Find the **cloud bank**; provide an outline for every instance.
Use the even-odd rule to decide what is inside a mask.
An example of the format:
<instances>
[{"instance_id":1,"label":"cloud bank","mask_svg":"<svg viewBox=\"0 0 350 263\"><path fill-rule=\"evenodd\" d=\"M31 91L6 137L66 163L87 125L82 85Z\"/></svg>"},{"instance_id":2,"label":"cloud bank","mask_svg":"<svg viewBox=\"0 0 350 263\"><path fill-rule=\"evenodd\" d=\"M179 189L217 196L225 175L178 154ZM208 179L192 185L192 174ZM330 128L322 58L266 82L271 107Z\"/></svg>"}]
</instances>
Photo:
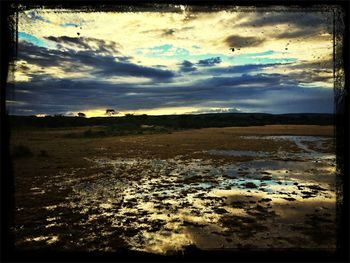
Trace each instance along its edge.
<instances>
[{"instance_id":1,"label":"cloud bank","mask_svg":"<svg viewBox=\"0 0 350 263\"><path fill-rule=\"evenodd\" d=\"M232 11L185 8L178 12L96 13L56 13L51 10L32 10L20 12L19 27L18 58L15 64L15 78L7 98L7 106L11 114L52 114L91 111L90 117L107 108L114 108L121 112L165 113L171 108L174 112L194 114L216 112L264 112L268 113L311 112L333 112L333 85L332 38L329 27L330 14L325 10L310 12L273 10L269 12L254 10L247 12L236 9Z\"/></svg>"}]
</instances>

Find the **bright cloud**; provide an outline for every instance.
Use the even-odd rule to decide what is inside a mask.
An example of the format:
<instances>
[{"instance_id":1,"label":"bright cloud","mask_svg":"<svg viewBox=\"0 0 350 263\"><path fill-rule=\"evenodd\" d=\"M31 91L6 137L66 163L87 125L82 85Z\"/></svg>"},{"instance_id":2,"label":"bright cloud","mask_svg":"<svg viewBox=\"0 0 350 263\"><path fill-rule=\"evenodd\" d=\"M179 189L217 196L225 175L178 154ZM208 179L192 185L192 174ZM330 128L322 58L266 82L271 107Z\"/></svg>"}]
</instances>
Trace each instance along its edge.
<instances>
[{"instance_id":1,"label":"bright cloud","mask_svg":"<svg viewBox=\"0 0 350 263\"><path fill-rule=\"evenodd\" d=\"M12 114L45 114L85 112L89 116L103 116L106 108L113 108L122 113L133 112L139 114L176 114L206 112L225 112L236 111L281 113L286 112L333 112L333 91L332 58L333 54L332 11L322 9L311 12L276 8L267 11L257 8L228 7L224 10L209 10L205 8L184 6L172 6L167 13L150 10L138 10L134 12L73 12L69 10L36 9L20 12L18 28L18 59L15 64L14 93L17 103L7 103Z\"/></svg>"}]
</instances>

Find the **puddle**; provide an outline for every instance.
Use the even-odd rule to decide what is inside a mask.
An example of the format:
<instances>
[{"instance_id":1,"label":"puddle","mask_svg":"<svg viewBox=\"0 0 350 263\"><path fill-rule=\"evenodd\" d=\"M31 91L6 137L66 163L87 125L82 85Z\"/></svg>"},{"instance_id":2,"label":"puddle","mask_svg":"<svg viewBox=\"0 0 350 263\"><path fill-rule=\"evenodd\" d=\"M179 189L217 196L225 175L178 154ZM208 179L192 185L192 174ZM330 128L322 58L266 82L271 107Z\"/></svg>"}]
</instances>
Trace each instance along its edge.
<instances>
[{"instance_id":1,"label":"puddle","mask_svg":"<svg viewBox=\"0 0 350 263\"><path fill-rule=\"evenodd\" d=\"M335 157L334 154L331 154L323 152L329 150L327 146L333 142L333 138L328 138L312 136L278 136L241 136L240 139L261 140L288 141L295 144L299 148L300 152L289 152L283 151L281 147L278 151L274 152L252 151L223 150L218 150L218 149L206 151L209 155L225 156L246 157L254 157L274 159L289 160L299 160L304 161L305 158L318 162L321 160L330 160L332 163Z\"/></svg>"},{"instance_id":2,"label":"puddle","mask_svg":"<svg viewBox=\"0 0 350 263\"><path fill-rule=\"evenodd\" d=\"M210 150L206 152L212 155L218 155L231 156L250 157L265 157L269 155L269 153L265 152L246 151L228 150Z\"/></svg>"},{"instance_id":3,"label":"puddle","mask_svg":"<svg viewBox=\"0 0 350 263\"><path fill-rule=\"evenodd\" d=\"M308 145L310 143L318 149L322 150L327 148L323 145L327 142L329 142L333 140L332 138L328 138L313 136L297 136L278 135L274 136L241 136L241 138L246 139L268 140L283 141L287 141L295 143L299 148L305 152L310 153L316 153L318 152L314 150L309 148Z\"/></svg>"}]
</instances>

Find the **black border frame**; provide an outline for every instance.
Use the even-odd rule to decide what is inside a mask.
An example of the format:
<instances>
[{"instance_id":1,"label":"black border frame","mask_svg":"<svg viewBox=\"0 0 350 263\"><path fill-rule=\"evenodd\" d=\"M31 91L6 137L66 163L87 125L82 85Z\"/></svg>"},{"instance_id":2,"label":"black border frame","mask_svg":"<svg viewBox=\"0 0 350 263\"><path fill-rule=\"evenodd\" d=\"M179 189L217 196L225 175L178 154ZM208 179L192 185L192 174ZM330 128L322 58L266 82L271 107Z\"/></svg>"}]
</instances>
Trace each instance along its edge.
<instances>
[{"instance_id":1,"label":"black border frame","mask_svg":"<svg viewBox=\"0 0 350 263\"><path fill-rule=\"evenodd\" d=\"M349 247L349 170L348 166L349 156L349 50L350 1L339 1L286 1L282 0L276 1L259 0L252 1L242 0L232 1L216 0L215 2L199 0L177 1L147 1L149 2L99 0L91 1L86 0L78 1L39 0L25 1L6 0L1 3L1 96L0 112L1 116L1 246L1 260L10 262L39 261L50 261L61 262L82 261L86 262L93 261L232 261L241 262L252 261L256 262L260 261L317 262L350 262ZM334 35L337 41L342 41L341 45L337 45L335 49L336 59L335 67L344 69L344 73L340 74L336 80L336 88L338 92L335 97L335 121L336 149L338 173L337 197L342 196L341 202L337 201L338 237L338 248L336 252L291 250L283 251L279 250L257 251L243 250L232 252L209 252L194 250L189 252L184 256L158 256L140 252L94 253L61 252L46 250L34 251L16 251L12 241L13 239L10 229L13 218L14 197L13 199L14 186L11 161L9 154L9 146L10 132L8 118L5 105L8 73L11 73L11 62L16 55L16 47L15 28L16 22L13 18L18 10L24 8L43 7L54 8L65 8L80 11L115 11L130 10L130 6L134 8L153 7L162 8L163 4L179 4L192 5L195 9L203 5L208 5L218 10L230 5L263 7L268 8L272 6L296 6L304 8L309 8L315 6L337 6L344 15L337 21ZM344 80L344 89L341 85Z\"/></svg>"}]
</instances>

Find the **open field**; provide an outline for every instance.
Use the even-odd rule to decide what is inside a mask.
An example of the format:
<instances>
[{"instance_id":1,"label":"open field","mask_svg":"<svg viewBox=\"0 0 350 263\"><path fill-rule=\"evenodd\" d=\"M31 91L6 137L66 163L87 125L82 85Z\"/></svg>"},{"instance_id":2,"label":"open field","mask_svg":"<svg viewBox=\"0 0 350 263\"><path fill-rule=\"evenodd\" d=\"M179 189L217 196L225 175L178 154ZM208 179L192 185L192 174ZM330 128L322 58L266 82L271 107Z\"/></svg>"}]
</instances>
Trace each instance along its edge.
<instances>
[{"instance_id":1,"label":"open field","mask_svg":"<svg viewBox=\"0 0 350 263\"><path fill-rule=\"evenodd\" d=\"M334 127L311 125L267 125L269 126L212 128L188 130L169 133L115 136L94 138L84 137L70 138L64 135L85 132L87 127L56 129L52 128L31 130L24 129L13 131L10 143L12 149L21 144L32 152L26 157L13 158L16 202L15 222L16 247L26 249L52 248L62 250L85 251L89 250L114 251L129 249L161 254L171 254L179 252L191 245L204 250L246 248L301 248L336 249L335 220L335 172ZM91 127L91 131L98 131L103 127Z\"/></svg>"}]
</instances>

